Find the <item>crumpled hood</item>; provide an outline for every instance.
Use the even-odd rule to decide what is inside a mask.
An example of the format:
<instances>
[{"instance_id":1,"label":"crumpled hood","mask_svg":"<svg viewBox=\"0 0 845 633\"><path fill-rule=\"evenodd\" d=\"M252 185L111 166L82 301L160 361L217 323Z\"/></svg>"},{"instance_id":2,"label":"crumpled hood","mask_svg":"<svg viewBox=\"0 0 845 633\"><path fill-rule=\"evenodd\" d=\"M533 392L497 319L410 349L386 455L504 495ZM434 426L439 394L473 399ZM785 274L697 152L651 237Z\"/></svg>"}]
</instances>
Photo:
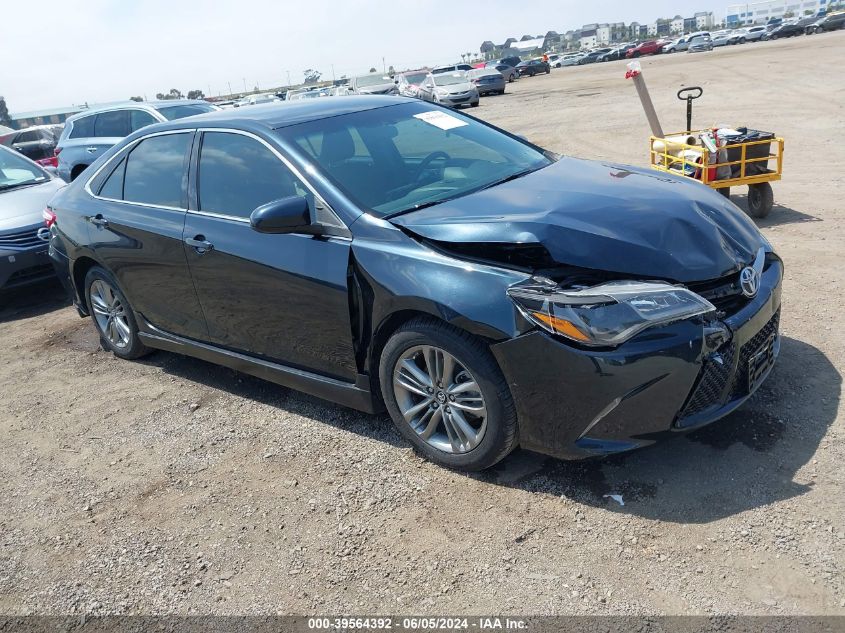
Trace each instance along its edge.
<instances>
[{"instance_id":1,"label":"crumpled hood","mask_svg":"<svg viewBox=\"0 0 845 633\"><path fill-rule=\"evenodd\" d=\"M42 214L48 202L57 191L65 186L64 182L56 177L39 184L17 188L6 191L0 191L0 231L22 228L43 222Z\"/></svg>"},{"instance_id":2,"label":"crumpled hood","mask_svg":"<svg viewBox=\"0 0 845 633\"><path fill-rule=\"evenodd\" d=\"M440 242L461 244L474 243L541 244L559 264L687 283L716 279L750 264L765 241L749 217L714 190L692 181L653 170L564 157L554 164L513 181L394 218L390 221L421 237Z\"/></svg>"}]
</instances>

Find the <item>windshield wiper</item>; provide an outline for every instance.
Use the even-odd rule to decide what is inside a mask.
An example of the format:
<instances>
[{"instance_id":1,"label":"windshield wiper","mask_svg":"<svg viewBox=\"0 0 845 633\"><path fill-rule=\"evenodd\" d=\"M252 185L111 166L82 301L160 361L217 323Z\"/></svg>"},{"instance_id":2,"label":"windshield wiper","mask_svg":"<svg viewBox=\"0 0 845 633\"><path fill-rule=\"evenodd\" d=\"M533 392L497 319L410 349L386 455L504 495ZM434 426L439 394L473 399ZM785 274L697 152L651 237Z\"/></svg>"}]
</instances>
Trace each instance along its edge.
<instances>
[{"instance_id":1,"label":"windshield wiper","mask_svg":"<svg viewBox=\"0 0 845 633\"><path fill-rule=\"evenodd\" d=\"M485 190L514 180L529 174L537 170L535 168L528 168L528 169L517 172L506 177L488 184L484 186L477 190L478 191Z\"/></svg>"},{"instance_id":2,"label":"windshield wiper","mask_svg":"<svg viewBox=\"0 0 845 633\"><path fill-rule=\"evenodd\" d=\"M38 184L42 181L25 181L27 182L14 183L12 184L0 185L0 191L5 191L21 187Z\"/></svg>"}]
</instances>

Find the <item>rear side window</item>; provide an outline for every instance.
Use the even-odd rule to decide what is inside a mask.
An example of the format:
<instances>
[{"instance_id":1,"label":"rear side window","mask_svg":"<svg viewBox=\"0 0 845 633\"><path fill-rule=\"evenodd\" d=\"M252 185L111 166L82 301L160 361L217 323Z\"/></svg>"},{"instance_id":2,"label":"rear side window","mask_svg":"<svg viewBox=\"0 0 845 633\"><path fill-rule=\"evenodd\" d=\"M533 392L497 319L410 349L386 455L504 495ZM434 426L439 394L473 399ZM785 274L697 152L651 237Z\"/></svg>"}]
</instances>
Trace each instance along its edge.
<instances>
[{"instance_id":1,"label":"rear side window","mask_svg":"<svg viewBox=\"0 0 845 633\"><path fill-rule=\"evenodd\" d=\"M101 187L98 195L102 197L117 200L123 200L123 189L124 173L126 161L124 157L113 171Z\"/></svg>"},{"instance_id":2,"label":"rear side window","mask_svg":"<svg viewBox=\"0 0 845 633\"><path fill-rule=\"evenodd\" d=\"M41 136L38 130L29 130L21 133L18 137L15 142L18 143L30 142L37 141L41 140Z\"/></svg>"},{"instance_id":3,"label":"rear side window","mask_svg":"<svg viewBox=\"0 0 845 633\"><path fill-rule=\"evenodd\" d=\"M72 131L69 138L88 138L94 136L94 125L95 115L91 115L75 120L72 124Z\"/></svg>"},{"instance_id":4,"label":"rear side window","mask_svg":"<svg viewBox=\"0 0 845 633\"><path fill-rule=\"evenodd\" d=\"M130 153L126 160L123 194L123 199L127 201L162 206L183 208L183 183L185 171L185 159L193 135L189 133L177 133L151 137L141 141Z\"/></svg>"},{"instance_id":5,"label":"rear side window","mask_svg":"<svg viewBox=\"0 0 845 633\"><path fill-rule=\"evenodd\" d=\"M218 132L205 132L203 138L199 161L198 181L199 209L206 211L246 218L258 207L268 202L295 195L305 196L309 193L304 186L273 152L255 139L238 134Z\"/></svg>"},{"instance_id":6,"label":"rear side window","mask_svg":"<svg viewBox=\"0 0 845 633\"><path fill-rule=\"evenodd\" d=\"M158 107L157 109L167 120L173 120L214 111L215 107L209 104L184 104L182 105L168 106Z\"/></svg>"},{"instance_id":7,"label":"rear side window","mask_svg":"<svg viewBox=\"0 0 845 633\"><path fill-rule=\"evenodd\" d=\"M126 136L130 133L129 120L129 112L125 110L100 113L96 117L94 127L94 136L99 137L122 137Z\"/></svg>"},{"instance_id":8,"label":"rear side window","mask_svg":"<svg viewBox=\"0 0 845 633\"><path fill-rule=\"evenodd\" d=\"M131 131L136 131L141 128L159 122L153 115L146 111L142 110L130 110L130 123Z\"/></svg>"}]
</instances>

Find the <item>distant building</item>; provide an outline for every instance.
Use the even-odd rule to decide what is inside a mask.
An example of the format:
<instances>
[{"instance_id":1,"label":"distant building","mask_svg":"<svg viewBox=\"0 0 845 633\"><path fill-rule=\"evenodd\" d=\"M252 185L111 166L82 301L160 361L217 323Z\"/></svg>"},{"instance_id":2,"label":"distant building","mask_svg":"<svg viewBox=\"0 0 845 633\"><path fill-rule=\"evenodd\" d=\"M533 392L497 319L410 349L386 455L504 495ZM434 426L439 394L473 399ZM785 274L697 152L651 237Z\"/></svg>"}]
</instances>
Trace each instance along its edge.
<instances>
[{"instance_id":1,"label":"distant building","mask_svg":"<svg viewBox=\"0 0 845 633\"><path fill-rule=\"evenodd\" d=\"M699 30L704 30L713 28L715 25L715 21L712 12L696 12L694 16L696 20L696 28Z\"/></svg>"},{"instance_id":2,"label":"distant building","mask_svg":"<svg viewBox=\"0 0 845 633\"><path fill-rule=\"evenodd\" d=\"M830 0L761 0L763 1L732 4L727 7L725 14L726 25L731 27L754 24L764 24L774 18L783 18L784 14L788 13L796 17L800 17L808 15L816 15L834 2Z\"/></svg>"},{"instance_id":3,"label":"distant building","mask_svg":"<svg viewBox=\"0 0 845 633\"><path fill-rule=\"evenodd\" d=\"M594 28L587 28L587 26L581 29L580 42L581 49L587 49L594 48L598 45L597 32L597 25L590 25Z\"/></svg>"},{"instance_id":4,"label":"distant building","mask_svg":"<svg viewBox=\"0 0 845 633\"><path fill-rule=\"evenodd\" d=\"M59 124L64 123L67 118L85 109L85 106L70 106L36 111L14 113L10 113L11 125L13 129L23 129L34 125L53 124Z\"/></svg>"},{"instance_id":5,"label":"distant building","mask_svg":"<svg viewBox=\"0 0 845 633\"><path fill-rule=\"evenodd\" d=\"M671 22L671 29L672 33L678 34L682 34L684 31L685 21L683 17L677 14Z\"/></svg>"},{"instance_id":6,"label":"distant building","mask_svg":"<svg viewBox=\"0 0 845 633\"><path fill-rule=\"evenodd\" d=\"M542 49L544 44L544 38L536 38L520 41L515 41L510 44L510 48L518 51L520 55L527 54L539 49Z\"/></svg>"}]
</instances>

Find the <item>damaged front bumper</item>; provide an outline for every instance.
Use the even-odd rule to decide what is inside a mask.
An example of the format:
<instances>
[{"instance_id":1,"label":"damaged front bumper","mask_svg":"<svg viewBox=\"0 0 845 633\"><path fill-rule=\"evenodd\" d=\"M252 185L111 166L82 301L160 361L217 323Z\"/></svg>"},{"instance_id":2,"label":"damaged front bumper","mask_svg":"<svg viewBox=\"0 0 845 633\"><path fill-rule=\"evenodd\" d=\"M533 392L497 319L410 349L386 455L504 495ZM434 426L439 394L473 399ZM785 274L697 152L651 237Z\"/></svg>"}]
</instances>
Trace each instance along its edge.
<instances>
[{"instance_id":1,"label":"damaged front bumper","mask_svg":"<svg viewBox=\"0 0 845 633\"><path fill-rule=\"evenodd\" d=\"M738 311L719 322L709 324L700 319L690 319L646 331L613 350L601 351L579 348L538 330L495 345L491 347L509 384L517 408L521 447L560 458L576 459L625 451L649 445L667 435L700 427L721 418L740 406L768 376L781 345L778 333L781 299L782 263L776 259L765 269L757 295Z\"/></svg>"}]
</instances>

